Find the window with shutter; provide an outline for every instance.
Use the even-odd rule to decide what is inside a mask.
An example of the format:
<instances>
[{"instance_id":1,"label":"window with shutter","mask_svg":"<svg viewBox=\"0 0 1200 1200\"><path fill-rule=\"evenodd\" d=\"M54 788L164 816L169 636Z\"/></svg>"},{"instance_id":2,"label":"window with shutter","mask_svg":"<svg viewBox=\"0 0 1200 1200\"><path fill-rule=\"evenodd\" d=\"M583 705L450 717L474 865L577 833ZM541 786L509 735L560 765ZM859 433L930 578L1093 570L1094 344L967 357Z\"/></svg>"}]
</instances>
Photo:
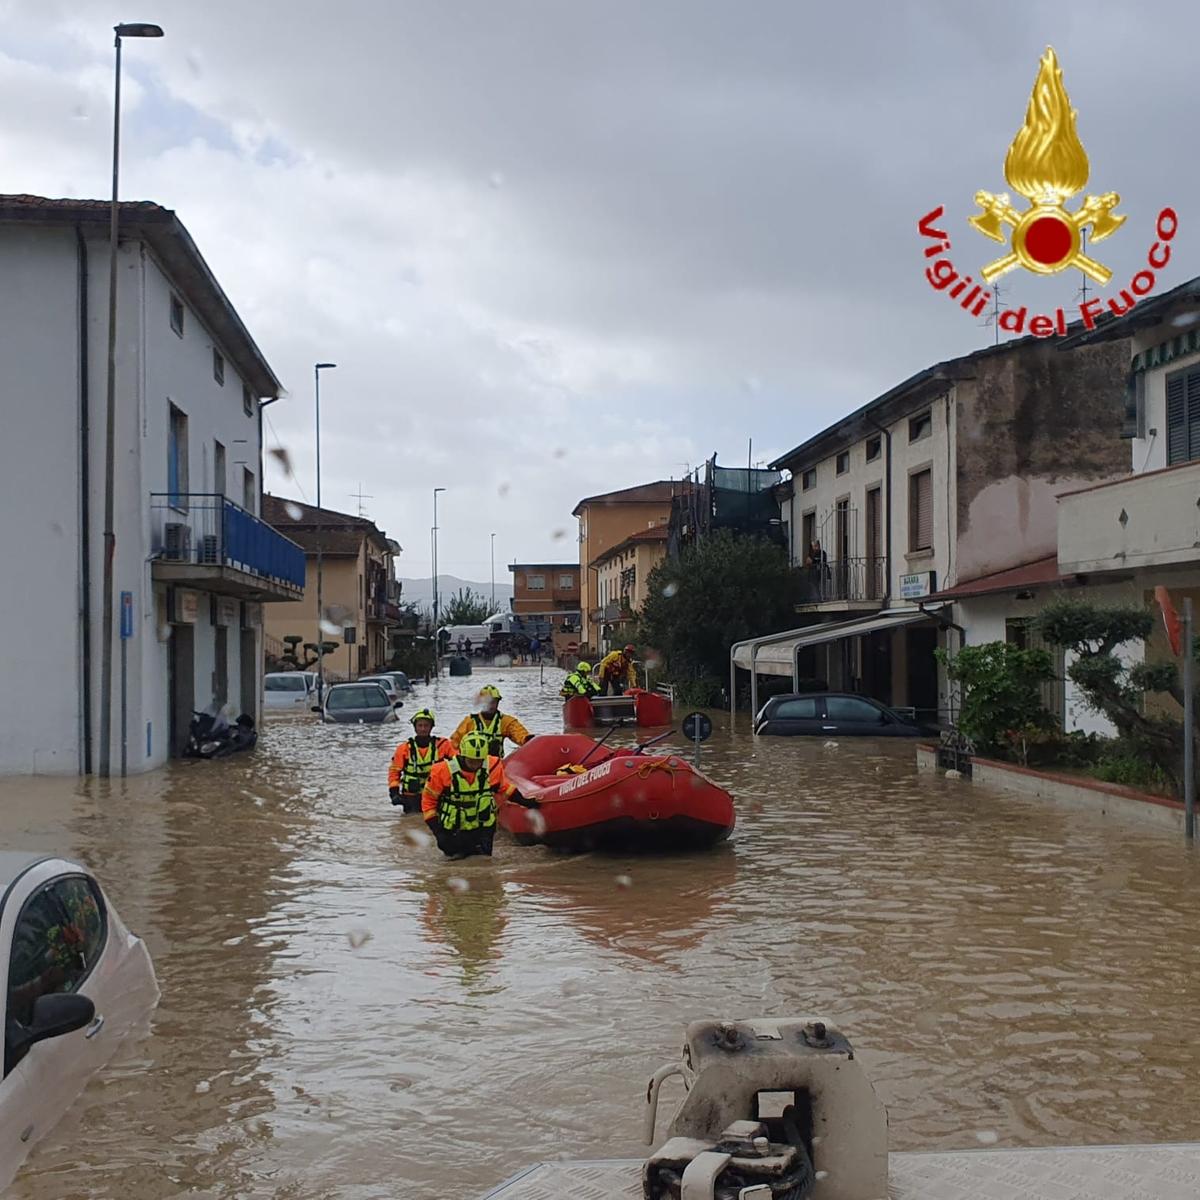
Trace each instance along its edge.
<instances>
[{"instance_id":1,"label":"window with shutter","mask_svg":"<svg viewBox=\"0 0 1200 1200\"><path fill-rule=\"evenodd\" d=\"M932 548L933 532L932 493L932 474L930 468L910 475L909 500L909 512L910 552Z\"/></svg>"},{"instance_id":2,"label":"window with shutter","mask_svg":"<svg viewBox=\"0 0 1200 1200\"><path fill-rule=\"evenodd\" d=\"M1200 459L1200 368L1168 377L1166 384L1167 436L1167 464L1171 465Z\"/></svg>"},{"instance_id":3,"label":"window with shutter","mask_svg":"<svg viewBox=\"0 0 1200 1200\"><path fill-rule=\"evenodd\" d=\"M1182 373L1168 379L1166 389L1167 427L1167 463L1172 464L1188 461L1188 434L1186 418L1186 378Z\"/></svg>"}]
</instances>

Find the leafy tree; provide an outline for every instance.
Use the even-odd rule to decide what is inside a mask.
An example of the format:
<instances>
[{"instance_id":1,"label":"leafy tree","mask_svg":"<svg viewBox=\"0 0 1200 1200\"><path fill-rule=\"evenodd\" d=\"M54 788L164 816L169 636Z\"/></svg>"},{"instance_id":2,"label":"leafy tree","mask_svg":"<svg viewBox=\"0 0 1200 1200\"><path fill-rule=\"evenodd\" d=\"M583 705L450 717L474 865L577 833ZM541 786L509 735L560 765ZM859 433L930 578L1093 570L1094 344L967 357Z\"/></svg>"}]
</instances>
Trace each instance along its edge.
<instances>
[{"instance_id":1,"label":"leafy tree","mask_svg":"<svg viewBox=\"0 0 1200 1200\"><path fill-rule=\"evenodd\" d=\"M639 639L663 654L668 675L676 681L714 679L718 688L728 672L730 647L734 642L787 629L796 624L795 605L799 590L798 572L789 566L784 549L762 538L738 537L728 530L720 530L674 557L661 561L647 578L647 597L640 614Z\"/></svg>"},{"instance_id":2,"label":"leafy tree","mask_svg":"<svg viewBox=\"0 0 1200 1200\"><path fill-rule=\"evenodd\" d=\"M953 658L942 648L935 652L951 679L961 684L963 689L958 728L979 747L1013 746L1021 758L1025 757L1029 734L1049 728L1054 722L1041 700L1041 686L1055 678L1052 660L1046 651L1022 649L1011 643L995 641L979 645L962 647Z\"/></svg>"},{"instance_id":3,"label":"leafy tree","mask_svg":"<svg viewBox=\"0 0 1200 1200\"><path fill-rule=\"evenodd\" d=\"M1168 693L1182 706L1184 697L1180 673L1174 661L1129 664L1116 653L1126 643L1146 641L1155 625L1155 616L1150 610L1136 607L1103 607L1065 599L1047 606L1037 620L1044 640L1073 652L1076 657L1066 673L1078 687L1086 704L1109 719L1131 754L1161 771L1178 791L1182 780L1183 723L1169 717L1144 713L1145 693ZM1197 662L1200 641L1194 640L1191 650Z\"/></svg>"},{"instance_id":4,"label":"leafy tree","mask_svg":"<svg viewBox=\"0 0 1200 1200\"><path fill-rule=\"evenodd\" d=\"M442 606L441 625L476 625L484 623L492 614L488 599L469 588L461 588Z\"/></svg>"}]
</instances>

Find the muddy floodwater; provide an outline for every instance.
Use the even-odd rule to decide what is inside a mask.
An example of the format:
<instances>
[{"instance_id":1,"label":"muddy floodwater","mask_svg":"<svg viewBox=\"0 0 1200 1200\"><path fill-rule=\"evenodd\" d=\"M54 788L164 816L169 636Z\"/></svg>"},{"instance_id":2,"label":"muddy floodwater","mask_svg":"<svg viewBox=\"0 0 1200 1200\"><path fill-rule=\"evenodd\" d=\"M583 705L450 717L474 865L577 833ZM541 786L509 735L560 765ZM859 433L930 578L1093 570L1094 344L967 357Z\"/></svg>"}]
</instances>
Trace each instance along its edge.
<instances>
[{"instance_id":1,"label":"muddy floodwater","mask_svg":"<svg viewBox=\"0 0 1200 1200\"><path fill-rule=\"evenodd\" d=\"M452 864L403 836L420 821L387 802L386 760L406 726L324 728L303 717L268 722L256 753L218 763L188 763L109 787L72 780L0 780L0 826L5 846L67 851L95 868L125 920L151 947L163 994L150 1038L125 1049L31 1158L9 1194L15 1200L159 1200L168 1196L471 1200L529 1161L556 1156L638 1155L645 1078L677 1055L683 1024L698 1017L816 1014L834 1019L850 1037L888 1108L893 1149L1163 1141L1200 1139L1200 867L1178 837L915 774L913 744L754 738L715 713L703 768L736 795L739 824L729 845L681 858L561 857L498 837L495 859ZM495 677L511 710L537 732L561 731L559 672L512 669L418 687L404 713L429 702L448 733L481 683Z\"/></svg>"}]
</instances>

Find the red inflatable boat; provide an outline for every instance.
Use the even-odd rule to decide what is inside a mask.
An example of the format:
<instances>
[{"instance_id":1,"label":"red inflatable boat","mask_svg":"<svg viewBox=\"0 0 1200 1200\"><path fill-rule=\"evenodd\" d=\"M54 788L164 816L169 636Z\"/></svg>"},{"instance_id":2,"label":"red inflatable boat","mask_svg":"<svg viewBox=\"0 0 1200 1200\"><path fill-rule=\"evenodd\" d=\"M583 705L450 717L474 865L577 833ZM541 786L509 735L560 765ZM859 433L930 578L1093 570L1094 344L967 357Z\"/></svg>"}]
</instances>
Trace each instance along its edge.
<instances>
[{"instance_id":1,"label":"red inflatable boat","mask_svg":"<svg viewBox=\"0 0 1200 1200\"><path fill-rule=\"evenodd\" d=\"M537 810L504 803L498 820L522 845L539 843L570 850L613 848L670 850L710 845L728 838L735 825L733 798L677 754L605 747L586 735L543 733L505 758L505 773L522 794L541 803ZM583 772L570 769L583 764Z\"/></svg>"},{"instance_id":2,"label":"red inflatable boat","mask_svg":"<svg viewBox=\"0 0 1200 1200\"><path fill-rule=\"evenodd\" d=\"M640 727L660 727L672 724L672 704L667 697L657 692L631 687L621 697L572 697L564 703L563 713L565 729L583 729L620 722L634 724Z\"/></svg>"}]
</instances>

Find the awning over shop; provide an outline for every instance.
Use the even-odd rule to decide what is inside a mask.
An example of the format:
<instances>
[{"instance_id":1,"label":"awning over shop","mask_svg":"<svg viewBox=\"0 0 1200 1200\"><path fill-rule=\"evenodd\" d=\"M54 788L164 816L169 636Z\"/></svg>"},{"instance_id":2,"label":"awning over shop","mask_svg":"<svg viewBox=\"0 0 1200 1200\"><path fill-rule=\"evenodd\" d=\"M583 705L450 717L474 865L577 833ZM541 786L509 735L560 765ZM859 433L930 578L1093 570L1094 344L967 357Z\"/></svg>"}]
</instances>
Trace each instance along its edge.
<instances>
[{"instance_id":1,"label":"awning over shop","mask_svg":"<svg viewBox=\"0 0 1200 1200\"><path fill-rule=\"evenodd\" d=\"M805 648L842 639L896 628L929 618L931 613L917 609L890 610L854 620L815 625L738 644L733 648L731 659L733 665L747 670L751 668L752 656L755 670L760 674L792 676L797 651Z\"/></svg>"},{"instance_id":2,"label":"awning over shop","mask_svg":"<svg viewBox=\"0 0 1200 1200\"><path fill-rule=\"evenodd\" d=\"M733 644L730 653L730 704L732 713L736 702L736 668L751 670L751 691L752 711L757 711L757 677L762 674L796 678L798 652L807 647L893 629L932 619L939 604L931 608L896 608L858 619L810 626Z\"/></svg>"}]
</instances>

